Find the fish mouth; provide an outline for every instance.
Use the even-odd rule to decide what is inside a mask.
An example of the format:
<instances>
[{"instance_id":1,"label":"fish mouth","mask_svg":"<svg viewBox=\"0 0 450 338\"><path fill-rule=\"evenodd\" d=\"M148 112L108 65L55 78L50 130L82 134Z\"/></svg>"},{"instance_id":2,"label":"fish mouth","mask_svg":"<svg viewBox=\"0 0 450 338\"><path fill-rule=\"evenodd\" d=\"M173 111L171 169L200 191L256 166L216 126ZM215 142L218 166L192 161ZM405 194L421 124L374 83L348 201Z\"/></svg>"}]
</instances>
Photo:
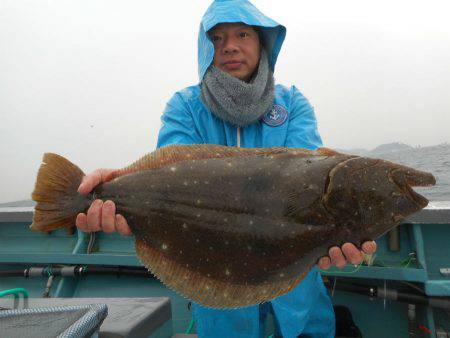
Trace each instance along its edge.
<instances>
[{"instance_id":1,"label":"fish mouth","mask_svg":"<svg viewBox=\"0 0 450 338\"><path fill-rule=\"evenodd\" d=\"M425 172L405 167L401 167L391 171L389 177L392 182L402 191L407 198L419 207L422 208L427 207L429 200L415 191L414 191L413 187L430 187L436 185L436 179L432 174Z\"/></svg>"}]
</instances>

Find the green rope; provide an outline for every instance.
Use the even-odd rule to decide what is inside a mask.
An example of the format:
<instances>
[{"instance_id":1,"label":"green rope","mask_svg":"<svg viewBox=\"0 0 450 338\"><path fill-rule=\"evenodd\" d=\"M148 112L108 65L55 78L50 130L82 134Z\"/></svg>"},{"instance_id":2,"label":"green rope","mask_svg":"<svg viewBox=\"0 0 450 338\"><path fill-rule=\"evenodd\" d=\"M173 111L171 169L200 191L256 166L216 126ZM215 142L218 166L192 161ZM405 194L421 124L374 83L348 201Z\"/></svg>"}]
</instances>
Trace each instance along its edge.
<instances>
[{"instance_id":1,"label":"green rope","mask_svg":"<svg viewBox=\"0 0 450 338\"><path fill-rule=\"evenodd\" d=\"M186 334L190 334L193 328L194 324L194 319L192 316L188 327L185 333Z\"/></svg>"},{"instance_id":2,"label":"green rope","mask_svg":"<svg viewBox=\"0 0 450 338\"><path fill-rule=\"evenodd\" d=\"M335 274L351 274L355 273L359 271L363 263L363 261L361 261L358 266L354 267L356 268L350 271L337 271L323 270L319 268L319 271L322 272L327 273L327 272Z\"/></svg>"},{"instance_id":3,"label":"green rope","mask_svg":"<svg viewBox=\"0 0 450 338\"><path fill-rule=\"evenodd\" d=\"M20 297L20 294L22 294L24 298L28 298L29 296L29 295L28 291L23 288L14 288L8 290L0 291L0 297L2 297L8 295L14 295L15 300L16 299Z\"/></svg>"},{"instance_id":4,"label":"green rope","mask_svg":"<svg viewBox=\"0 0 450 338\"><path fill-rule=\"evenodd\" d=\"M378 266L390 268L400 267L403 268L408 268L411 264L411 263L417 259L413 256L411 256L401 261L399 265L392 265L386 264L383 260L379 259L374 260L373 266ZM359 271L364 261L364 260L360 262L360 264L350 271L341 271L325 270L318 268L320 272L336 274L340 274L344 275L349 274L353 274Z\"/></svg>"},{"instance_id":5,"label":"green rope","mask_svg":"<svg viewBox=\"0 0 450 338\"><path fill-rule=\"evenodd\" d=\"M406 258L396 265L392 265L388 264L381 259L377 259L376 263L374 265L382 267L393 268L408 268L411 264L412 262L416 260L417 259L413 256L408 257L410 258Z\"/></svg>"}]
</instances>

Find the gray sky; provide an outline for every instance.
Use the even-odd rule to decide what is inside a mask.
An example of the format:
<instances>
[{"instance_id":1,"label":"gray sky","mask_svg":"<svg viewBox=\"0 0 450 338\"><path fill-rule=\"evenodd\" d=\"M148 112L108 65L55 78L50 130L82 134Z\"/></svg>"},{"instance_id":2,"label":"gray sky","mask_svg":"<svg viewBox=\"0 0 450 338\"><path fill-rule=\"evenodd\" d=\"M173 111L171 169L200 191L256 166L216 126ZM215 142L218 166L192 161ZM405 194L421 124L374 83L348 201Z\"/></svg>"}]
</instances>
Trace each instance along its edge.
<instances>
[{"instance_id":1,"label":"gray sky","mask_svg":"<svg viewBox=\"0 0 450 338\"><path fill-rule=\"evenodd\" d=\"M43 152L55 152L65 156L88 172L100 167L122 167L155 148L161 114L167 101L176 90L197 83L197 36L200 19L209 4L209 0L176 1L55 0L43 1L0 0L0 159L0 202L29 198ZM332 148L372 148L383 143L398 141L413 145L431 145L450 141L450 29L448 1L359 0L331 1L253 0L254 4L262 11L287 27L287 37L278 61L275 75L277 82L287 85L295 84L314 106L324 144Z\"/></svg>"}]
</instances>

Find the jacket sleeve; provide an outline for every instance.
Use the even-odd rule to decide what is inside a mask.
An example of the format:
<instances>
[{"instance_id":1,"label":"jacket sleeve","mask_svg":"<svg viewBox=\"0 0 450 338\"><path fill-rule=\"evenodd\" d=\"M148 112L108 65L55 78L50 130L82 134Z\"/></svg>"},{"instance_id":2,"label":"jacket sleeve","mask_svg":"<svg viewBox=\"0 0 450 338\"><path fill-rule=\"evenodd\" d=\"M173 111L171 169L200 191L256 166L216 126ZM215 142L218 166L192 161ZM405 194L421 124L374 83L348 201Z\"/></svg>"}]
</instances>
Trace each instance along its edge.
<instances>
[{"instance_id":1,"label":"jacket sleeve","mask_svg":"<svg viewBox=\"0 0 450 338\"><path fill-rule=\"evenodd\" d=\"M159 132L157 144L157 148L158 148L173 144L195 144L204 143L196 127L190 110L188 105L179 93L176 93L168 102L161 118L162 125Z\"/></svg>"},{"instance_id":2,"label":"jacket sleeve","mask_svg":"<svg viewBox=\"0 0 450 338\"><path fill-rule=\"evenodd\" d=\"M322 141L317 128L317 123L313 108L308 101L299 91L295 86L292 86L291 91L291 96L290 117L285 146L287 147L304 148L312 150L322 146Z\"/></svg>"}]
</instances>

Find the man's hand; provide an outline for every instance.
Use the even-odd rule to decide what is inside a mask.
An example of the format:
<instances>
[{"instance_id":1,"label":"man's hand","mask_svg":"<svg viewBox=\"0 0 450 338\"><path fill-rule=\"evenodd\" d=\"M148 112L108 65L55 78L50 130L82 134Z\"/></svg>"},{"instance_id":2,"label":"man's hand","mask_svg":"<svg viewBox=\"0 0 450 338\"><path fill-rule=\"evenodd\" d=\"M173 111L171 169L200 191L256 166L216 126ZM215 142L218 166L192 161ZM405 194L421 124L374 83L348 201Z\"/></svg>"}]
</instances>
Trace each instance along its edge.
<instances>
[{"instance_id":1,"label":"man's hand","mask_svg":"<svg viewBox=\"0 0 450 338\"><path fill-rule=\"evenodd\" d=\"M132 235L131 231L125 219L122 215L116 213L116 208L114 202L108 200L104 202L98 199L93 202L88 210L87 214L81 213L78 214L76 220L76 225L81 231L88 232L103 231L107 233L118 232L122 235ZM78 188L78 192L84 195L90 192L99 184L110 180L114 171L113 169L98 169L93 172L83 177L82 182Z\"/></svg>"},{"instance_id":2,"label":"man's hand","mask_svg":"<svg viewBox=\"0 0 450 338\"><path fill-rule=\"evenodd\" d=\"M320 269L324 270L329 269L332 265L337 267L337 268L341 269L348 263L356 265L360 264L363 260L363 256L362 252L367 254L372 254L376 252L377 246L374 241L367 241L362 244L362 251L358 249L351 243L344 243L341 248L335 246L329 249L329 256L324 256L320 258L318 264Z\"/></svg>"}]
</instances>

